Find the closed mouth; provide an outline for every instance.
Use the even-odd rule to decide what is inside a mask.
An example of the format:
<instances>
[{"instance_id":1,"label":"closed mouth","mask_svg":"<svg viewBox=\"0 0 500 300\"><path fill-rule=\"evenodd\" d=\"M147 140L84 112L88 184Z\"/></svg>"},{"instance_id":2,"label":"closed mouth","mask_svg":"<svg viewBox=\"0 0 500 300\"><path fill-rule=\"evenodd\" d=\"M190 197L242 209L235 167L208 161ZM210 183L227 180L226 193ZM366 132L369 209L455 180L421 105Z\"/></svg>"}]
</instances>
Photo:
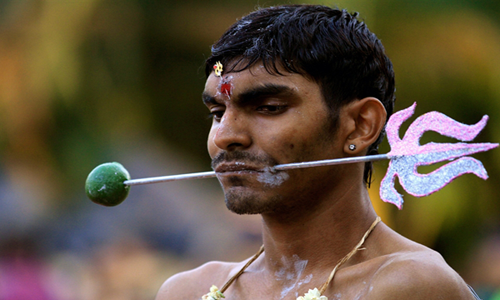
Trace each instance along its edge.
<instances>
[{"instance_id":1,"label":"closed mouth","mask_svg":"<svg viewBox=\"0 0 500 300\"><path fill-rule=\"evenodd\" d=\"M222 163L213 170L217 173L239 173L259 172L264 172L270 167L262 168L261 166L261 168L243 163L239 162L235 162L237 163Z\"/></svg>"}]
</instances>

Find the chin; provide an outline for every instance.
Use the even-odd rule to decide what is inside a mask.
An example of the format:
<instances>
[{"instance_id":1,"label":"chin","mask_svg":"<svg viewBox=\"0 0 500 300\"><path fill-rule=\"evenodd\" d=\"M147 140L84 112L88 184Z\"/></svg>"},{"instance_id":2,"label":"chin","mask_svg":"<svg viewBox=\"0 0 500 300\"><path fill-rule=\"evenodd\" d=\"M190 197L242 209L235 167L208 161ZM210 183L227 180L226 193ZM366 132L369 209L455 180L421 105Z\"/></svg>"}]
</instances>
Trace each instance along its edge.
<instances>
[{"instance_id":1,"label":"chin","mask_svg":"<svg viewBox=\"0 0 500 300\"><path fill-rule=\"evenodd\" d=\"M225 191L225 199L226 207L232 212L242 215L247 215L260 214L267 213L275 211L276 206L279 202L280 196L260 196L250 192L238 191Z\"/></svg>"}]
</instances>

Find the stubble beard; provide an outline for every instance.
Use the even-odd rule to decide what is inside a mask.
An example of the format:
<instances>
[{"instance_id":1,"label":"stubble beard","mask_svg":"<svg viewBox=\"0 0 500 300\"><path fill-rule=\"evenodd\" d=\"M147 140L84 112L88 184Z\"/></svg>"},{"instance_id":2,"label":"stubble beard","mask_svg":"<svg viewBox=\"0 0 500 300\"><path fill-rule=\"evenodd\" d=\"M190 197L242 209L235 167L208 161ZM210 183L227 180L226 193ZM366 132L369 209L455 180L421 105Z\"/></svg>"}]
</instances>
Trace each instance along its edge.
<instances>
[{"instance_id":1,"label":"stubble beard","mask_svg":"<svg viewBox=\"0 0 500 300\"><path fill-rule=\"evenodd\" d=\"M275 188L288 178L288 174L280 172L270 175L272 171L266 170L267 176L260 178L257 175L257 180L263 185L257 190L253 190L244 179L235 176L228 178L229 185L226 189L222 184L224 191L226 207L231 211L237 214L260 214L272 211L274 210L282 197L279 195L272 195L268 196L259 194L265 193ZM270 168L278 163L277 161L268 155L253 155L246 152L239 151L233 152L229 152L223 151L212 160L212 168L223 162L227 162L236 161L261 166L266 166L263 168ZM269 182L272 177L276 183ZM263 178L268 182L262 182Z\"/></svg>"},{"instance_id":2,"label":"stubble beard","mask_svg":"<svg viewBox=\"0 0 500 300\"><path fill-rule=\"evenodd\" d=\"M275 212L278 205L282 197L278 195L272 196L266 199L254 195L229 191L225 193L225 202L226 206L230 211L240 215L245 215L262 214L271 212Z\"/></svg>"}]
</instances>

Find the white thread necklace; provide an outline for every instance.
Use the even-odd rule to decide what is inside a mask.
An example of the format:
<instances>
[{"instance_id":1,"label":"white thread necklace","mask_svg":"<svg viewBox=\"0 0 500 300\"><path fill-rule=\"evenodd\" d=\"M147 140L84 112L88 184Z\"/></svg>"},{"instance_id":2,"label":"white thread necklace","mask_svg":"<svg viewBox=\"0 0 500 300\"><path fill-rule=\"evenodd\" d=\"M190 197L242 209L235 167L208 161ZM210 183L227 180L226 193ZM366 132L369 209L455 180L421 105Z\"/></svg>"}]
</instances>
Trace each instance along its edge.
<instances>
[{"instance_id":1,"label":"white thread necklace","mask_svg":"<svg viewBox=\"0 0 500 300\"><path fill-rule=\"evenodd\" d=\"M319 290L317 288L311 289L303 296L298 297L297 300L328 300L327 296L322 296L333 279L339 267L349 260L356 252L360 250L365 241L375 227L381 220L381 218L377 216L377 217L363 236L356 246L345 256L336 264L329 277L327 281L323 284ZM206 294L202 297L202 300L220 300L225 297L223 294L232 283L256 260L264 251L264 246L262 245L258 252L233 276L228 280L220 290L214 285L210 288L210 292Z\"/></svg>"}]
</instances>

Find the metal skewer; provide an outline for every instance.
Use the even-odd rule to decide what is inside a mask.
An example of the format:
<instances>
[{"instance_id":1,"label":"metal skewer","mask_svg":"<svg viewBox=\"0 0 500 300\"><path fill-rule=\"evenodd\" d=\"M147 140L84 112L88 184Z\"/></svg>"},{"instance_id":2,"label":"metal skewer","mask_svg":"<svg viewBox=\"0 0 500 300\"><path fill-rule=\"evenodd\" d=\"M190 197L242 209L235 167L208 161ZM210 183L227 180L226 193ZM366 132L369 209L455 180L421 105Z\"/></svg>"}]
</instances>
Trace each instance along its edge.
<instances>
[{"instance_id":1,"label":"metal skewer","mask_svg":"<svg viewBox=\"0 0 500 300\"><path fill-rule=\"evenodd\" d=\"M389 155L385 154L376 155L331 159L315 161L283 164L274 166L270 172L287 170L292 169L325 166L344 164L365 162L389 159ZM162 176L127 180L123 183L128 186L139 185L154 183L167 182L181 180L196 179L216 177L216 173L213 171L208 171L206 172L190 173L186 174Z\"/></svg>"}]
</instances>

